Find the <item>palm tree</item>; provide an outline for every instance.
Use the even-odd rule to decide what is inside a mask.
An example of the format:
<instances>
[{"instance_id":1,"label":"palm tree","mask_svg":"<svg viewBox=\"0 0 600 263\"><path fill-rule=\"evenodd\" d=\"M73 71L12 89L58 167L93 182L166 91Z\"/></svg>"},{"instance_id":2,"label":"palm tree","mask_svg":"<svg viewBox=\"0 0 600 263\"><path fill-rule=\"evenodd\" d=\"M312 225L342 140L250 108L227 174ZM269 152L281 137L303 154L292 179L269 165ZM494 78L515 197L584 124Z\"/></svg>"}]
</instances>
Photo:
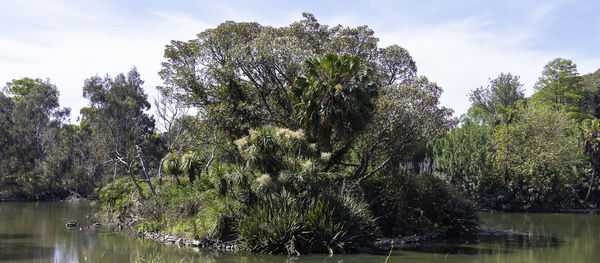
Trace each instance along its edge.
<instances>
[{"instance_id":1,"label":"palm tree","mask_svg":"<svg viewBox=\"0 0 600 263\"><path fill-rule=\"evenodd\" d=\"M178 185L182 185L181 184L178 178L178 175L182 173L181 161L175 153L168 153L163 160L162 165L162 171L168 174L170 174L174 176L176 180Z\"/></svg>"},{"instance_id":2,"label":"palm tree","mask_svg":"<svg viewBox=\"0 0 600 263\"><path fill-rule=\"evenodd\" d=\"M587 119L582 122L582 130L580 138L580 145L584 153L590 157L592 164L592 175L586 196L584 201L587 201L591 192L593 181L600 171L600 119L591 120Z\"/></svg>"},{"instance_id":3,"label":"palm tree","mask_svg":"<svg viewBox=\"0 0 600 263\"><path fill-rule=\"evenodd\" d=\"M294 113L298 122L304 129L311 139L317 140L322 151L329 152L333 149L331 141L348 141L360 132L371 119L374 108L374 100L378 94L378 86L372 81L373 73L369 68L365 67L363 62L356 56L345 54L341 56L332 53L305 60L304 65L304 76L298 77L295 86L292 90L291 98L294 103Z\"/></svg>"},{"instance_id":4,"label":"palm tree","mask_svg":"<svg viewBox=\"0 0 600 263\"><path fill-rule=\"evenodd\" d=\"M189 151L181 157L181 171L188 176L191 185L195 181L196 177L196 175L202 172L201 156L196 152L193 152Z\"/></svg>"}]
</instances>

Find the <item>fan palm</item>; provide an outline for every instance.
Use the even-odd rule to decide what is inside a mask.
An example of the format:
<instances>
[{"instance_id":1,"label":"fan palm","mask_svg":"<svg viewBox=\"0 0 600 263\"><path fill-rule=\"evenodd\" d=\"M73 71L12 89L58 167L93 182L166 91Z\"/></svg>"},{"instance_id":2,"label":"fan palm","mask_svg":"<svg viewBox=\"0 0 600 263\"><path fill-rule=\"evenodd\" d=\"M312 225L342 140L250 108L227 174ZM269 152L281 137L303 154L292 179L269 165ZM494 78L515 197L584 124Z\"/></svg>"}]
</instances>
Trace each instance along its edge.
<instances>
[{"instance_id":1,"label":"fan palm","mask_svg":"<svg viewBox=\"0 0 600 263\"><path fill-rule=\"evenodd\" d=\"M365 67L362 61L356 56L345 54L340 56L332 53L308 59L304 62L304 76L298 77L295 86L292 90L291 99L295 103L294 113L297 120L311 138L318 141L322 151L328 152L332 150L331 141L347 141L359 133L371 119L374 108L374 100L378 93L377 85L372 81L373 73L369 68Z\"/></svg>"}]
</instances>

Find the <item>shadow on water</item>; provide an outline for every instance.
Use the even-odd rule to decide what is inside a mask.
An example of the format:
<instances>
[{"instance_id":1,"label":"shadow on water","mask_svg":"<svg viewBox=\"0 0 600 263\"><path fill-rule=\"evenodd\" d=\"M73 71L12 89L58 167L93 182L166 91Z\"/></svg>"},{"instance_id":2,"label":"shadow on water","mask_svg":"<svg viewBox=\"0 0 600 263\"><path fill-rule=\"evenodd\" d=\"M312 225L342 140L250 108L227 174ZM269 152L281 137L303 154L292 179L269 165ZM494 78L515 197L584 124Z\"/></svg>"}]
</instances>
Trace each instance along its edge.
<instances>
[{"instance_id":1,"label":"shadow on water","mask_svg":"<svg viewBox=\"0 0 600 263\"><path fill-rule=\"evenodd\" d=\"M5 261L24 260L28 260L44 258L53 255L54 250L53 248L36 246L35 245L20 243L14 243L0 242L0 262Z\"/></svg>"},{"instance_id":2,"label":"shadow on water","mask_svg":"<svg viewBox=\"0 0 600 263\"><path fill-rule=\"evenodd\" d=\"M555 237L549 236L540 236L517 233L506 233L494 232L494 234L485 234L476 242L472 244L466 243L449 242L429 243L401 248L400 251L408 251L424 253L446 254L455 255L484 255L507 254L521 249L542 248L547 248L558 247L564 244L564 242Z\"/></svg>"},{"instance_id":3,"label":"shadow on water","mask_svg":"<svg viewBox=\"0 0 600 263\"><path fill-rule=\"evenodd\" d=\"M40 237L40 235L34 234L1 234L0 232L0 241L4 240L15 239L21 239L36 238Z\"/></svg>"},{"instance_id":4,"label":"shadow on water","mask_svg":"<svg viewBox=\"0 0 600 263\"><path fill-rule=\"evenodd\" d=\"M438 243L434 244L428 244L421 246L409 247L400 249L403 251L407 251L425 253L445 254L458 255L468 255L491 254L504 254L509 253L509 249L499 249L483 248L463 245L459 245L447 243Z\"/></svg>"}]
</instances>

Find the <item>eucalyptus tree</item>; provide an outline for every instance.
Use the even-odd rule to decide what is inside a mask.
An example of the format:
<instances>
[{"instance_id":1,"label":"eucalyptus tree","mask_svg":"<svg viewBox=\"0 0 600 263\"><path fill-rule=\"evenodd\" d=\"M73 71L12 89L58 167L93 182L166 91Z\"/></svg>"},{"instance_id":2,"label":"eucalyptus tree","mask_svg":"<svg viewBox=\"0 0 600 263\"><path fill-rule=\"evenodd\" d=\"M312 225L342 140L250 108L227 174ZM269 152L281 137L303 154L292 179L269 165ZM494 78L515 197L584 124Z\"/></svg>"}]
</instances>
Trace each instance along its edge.
<instances>
[{"instance_id":1,"label":"eucalyptus tree","mask_svg":"<svg viewBox=\"0 0 600 263\"><path fill-rule=\"evenodd\" d=\"M109 76L102 78L95 76L86 80L83 89L83 96L91 101L89 106L81 110L84 120L88 125L98 145L98 149L105 162L112 163L113 179L120 172L124 172L130 176L143 197L142 190L133 173L140 171L144 173L144 180L148 185L152 193L155 194L154 189L145 166L141 145L145 142L144 137L152 134L154 127L154 119L145 112L150 106L142 87L144 82L134 67L127 75L120 74L113 78Z\"/></svg>"},{"instance_id":2,"label":"eucalyptus tree","mask_svg":"<svg viewBox=\"0 0 600 263\"><path fill-rule=\"evenodd\" d=\"M50 130L58 128L61 122L70 112L69 108L61 109L58 100L59 94L58 89L52 83L38 79L23 78L7 83L5 90L12 98L15 102L12 114L14 136L20 139L21 146L33 146L39 158L45 163L47 149L48 145L52 139L48 134Z\"/></svg>"},{"instance_id":3,"label":"eucalyptus tree","mask_svg":"<svg viewBox=\"0 0 600 263\"><path fill-rule=\"evenodd\" d=\"M519 80L519 76L515 76L509 73L507 74L501 73L497 78L490 80L490 84L486 87L481 87L474 90L469 94L469 100L471 101L472 105L469 110L474 115L480 115L481 118L496 124L502 118L497 118L509 108L514 106L520 100L524 99L523 85Z\"/></svg>"},{"instance_id":4,"label":"eucalyptus tree","mask_svg":"<svg viewBox=\"0 0 600 263\"><path fill-rule=\"evenodd\" d=\"M2 132L0 132L0 142L3 146L0 155L4 156L0 170L3 175L3 187L14 186L15 190L12 197L18 196L35 199L49 199L64 195L63 181L64 174L61 165L65 145L61 145L60 134L64 120L69 114L70 110L66 108L60 108L58 97L59 93L57 89L49 80L45 81L40 79L22 78L7 83L0 99L2 106L0 113L0 124L2 124Z\"/></svg>"},{"instance_id":5,"label":"eucalyptus tree","mask_svg":"<svg viewBox=\"0 0 600 263\"><path fill-rule=\"evenodd\" d=\"M12 173L15 166L11 164L14 159L14 140L12 137L11 130L13 126L12 117L11 117L14 106L14 102L11 98L6 96L3 92L0 92L0 158L3 162L0 162L0 185L5 185L5 179L8 175Z\"/></svg>"}]
</instances>

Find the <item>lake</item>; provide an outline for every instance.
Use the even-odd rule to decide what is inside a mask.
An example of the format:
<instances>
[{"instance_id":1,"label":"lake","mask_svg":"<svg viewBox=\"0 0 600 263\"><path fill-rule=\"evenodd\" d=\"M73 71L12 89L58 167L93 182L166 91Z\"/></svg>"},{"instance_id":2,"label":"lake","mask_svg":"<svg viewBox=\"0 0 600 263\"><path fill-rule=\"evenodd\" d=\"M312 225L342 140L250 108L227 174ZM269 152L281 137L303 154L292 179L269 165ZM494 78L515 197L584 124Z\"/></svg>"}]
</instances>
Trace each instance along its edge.
<instances>
[{"instance_id":1,"label":"lake","mask_svg":"<svg viewBox=\"0 0 600 263\"><path fill-rule=\"evenodd\" d=\"M387 255L354 254L329 257L325 255L312 255L289 259L283 256L239 255L232 255L209 252L198 252L188 249L162 245L157 242L129 237L111 231L112 226L106 224L99 229L79 231L72 231L65 228L65 222L76 220L86 227L93 222L90 217L95 208L87 202L60 203L56 202L44 203L23 202L19 203L0 203L0 262L128 262L142 259L146 262L212 262L216 263L233 262L260 263L282 262L385 262ZM600 215L572 214L491 213L481 213L483 227L525 233L528 235L486 236L476 243L432 243L421 247L407 248L393 251L390 262L524 262L597 262L600 257Z\"/></svg>"}]
</instances>

